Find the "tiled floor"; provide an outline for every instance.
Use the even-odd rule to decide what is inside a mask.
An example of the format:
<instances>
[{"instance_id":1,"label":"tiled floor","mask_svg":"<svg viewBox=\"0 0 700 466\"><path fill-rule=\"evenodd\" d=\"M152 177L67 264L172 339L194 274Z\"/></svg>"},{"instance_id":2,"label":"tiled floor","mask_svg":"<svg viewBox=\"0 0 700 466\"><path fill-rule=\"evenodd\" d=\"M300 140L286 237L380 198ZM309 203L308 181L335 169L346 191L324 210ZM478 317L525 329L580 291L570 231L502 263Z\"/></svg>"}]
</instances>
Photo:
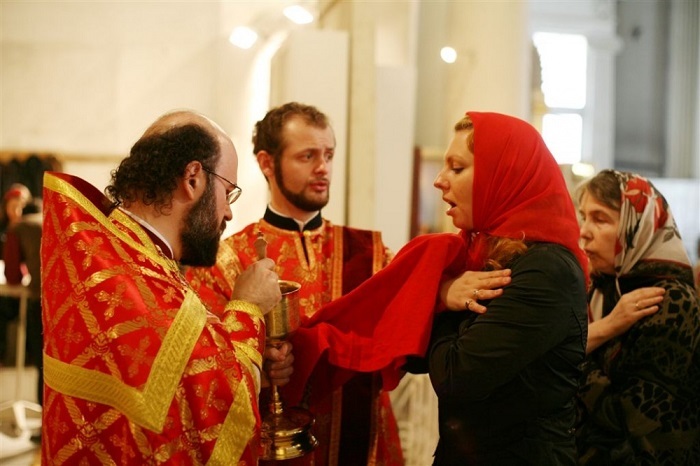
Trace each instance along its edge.
<instances>
[{"instance_id":1,"label":"tiled floor","mask_svg":"<svg viewBox=\"0 0 700 466\"><path fill-rule=\"evenodd\" d=\"M37 369L33 367L26 367L22 374L20 386L21 394L16 394L17 386L17 372L14 367L0 367L0 407L5 408L0 411L0 466L40 466L40 460L39 453L40 445L29 440L28 434L18 435L15 428L15 416L11 405L17 398L34 403L36 402ZM27 416L36 418L35 412L31 410L25 410Z\"/></svg>"}]
</instances>

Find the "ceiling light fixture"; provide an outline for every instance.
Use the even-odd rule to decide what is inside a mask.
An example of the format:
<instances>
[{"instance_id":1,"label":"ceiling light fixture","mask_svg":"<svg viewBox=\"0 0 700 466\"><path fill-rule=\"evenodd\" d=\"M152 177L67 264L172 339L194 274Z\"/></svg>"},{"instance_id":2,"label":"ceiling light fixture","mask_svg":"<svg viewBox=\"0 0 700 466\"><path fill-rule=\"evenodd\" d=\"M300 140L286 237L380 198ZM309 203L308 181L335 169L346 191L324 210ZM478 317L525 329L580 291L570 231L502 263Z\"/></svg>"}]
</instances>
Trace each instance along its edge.
<instances>
[{"instance_id":1,"label":"ceiling light fixture","mask_svg":"<svg viewBox=\"0 0 700 466\"><path fill-rule=\"evenodd\" d=\"M573 163L571 169L573 174L579 177L586 178L592 177L595 173L595 168L592 164L588 163Z\"/></svg>"},{"instance_id":2,"label":"ceiling light fixture","mask_svg":"<svg viewBox=\"0 0 700 466\"><path fill-rule=\"evenodd\" d=\"M246 26L241 26L234 28L229 37L229 42L238 47L244 49L249 49L255 45L258 40L266 41L271 37L278 33L286 33L292 28L309 24L314 21L314 15L313 10L308 9L300 5L292 5L285 8L277 7L261 12ZM295 25L290 24L291 21Z\"/></svg>"},{"instance_id":3,"label":"ceiling light fixture","mask_svg":"<svg viewBox=\"0 0 700 466\"><path fill-rule=\"evenodd\" d=\"M296 24L302 25L311 23L314 19L313 15L310 11L303 7L299 5L294 5L286 7L283 11L283 13L288 19Z\"/></svg>"},{"instance_id":4,"label":"ceiling light fixture","mask_svg":"<svg viewBox=\"0 0 700 466\"><path fill-rule=\"evenodd\" d=\"M443 61L450 64L455 62L457 58L457 53L455 49L451 47L443 47L440 52L440 55Z\"/></svg>"},{"instance_id":5,"label":"ceiling light fixture","mask_svg":"<svg viewBox=\"0 0 700 466\"><path fill-rule=\"evenodd\" d=\"M258 34L254 30L250 28L245 26L237 27L232 31L229 37L229 41L234 45L240 48L244 49L248 49L254 45L258 38Z\"/></svg>"}]
</instances>

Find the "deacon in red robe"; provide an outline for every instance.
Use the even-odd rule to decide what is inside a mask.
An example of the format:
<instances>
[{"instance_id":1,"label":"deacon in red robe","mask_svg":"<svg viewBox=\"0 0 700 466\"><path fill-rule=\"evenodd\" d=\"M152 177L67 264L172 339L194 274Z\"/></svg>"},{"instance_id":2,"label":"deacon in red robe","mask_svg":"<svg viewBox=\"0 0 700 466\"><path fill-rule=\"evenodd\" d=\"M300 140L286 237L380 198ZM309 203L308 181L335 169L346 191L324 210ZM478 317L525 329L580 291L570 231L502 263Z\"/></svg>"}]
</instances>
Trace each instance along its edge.
<instances>
[{"instance_id":1,"label":"deacon in red robe","mask_svg":"<svg viewBox=\"0 0 700 466\"><path fill-rule=\"evenodd\" d=\"M321 217L321 209L328 203L335 144L335 137L327 117L315 107L295 102L271 109L256 126L253 138L255 155L270 188L270 204L262 219L222 242L215 268L188 271L188 280L213 309L220 308L230 297L236 286L240 272L257 259L254 243L260 233L268 243L266 255L276 261L276 270L281 279L295 281L301 284L299 299L302 326L324 305L348 293L387 264L391 255L382 243L380 233L334 225ZM309 409L317 420L313 431L320 444L315 451L302 458L283 461L284 466L348 466L371 465L399 466L404 464L398 430L388 394L382 389L378 374L357 374L329 392L308 384L303 396L293 402ZM295 351L295 365L304 364ZM347 318L354 319L354 310L348 309ZM285 386L279 390L286 397Z\"/></svg>"},{"instance_id":2,"label":"deacon in red robe","mask_svg":"<svg viewBox=\"0 0 700 466\"><path fill-rule=\"evenodd\" d=\"M188 278L201 297L211 305L212 309L221 308L231 295L238 274L257 259L254 243L260 232L268 242L267 255L276 261L279 278L300 283L299 300L302 326L322 306L347 293L378 271L390 260L390 254L381 241L380 233L334 225L319 215L310 221L302 232L292 220L281 217L268 209L264 218L221 242L216 266L210 269L192 268L187 273ZM381 381L377 374L356 374L329 392L314 389L313 383L306 388L304 396L294 401L311 411L315 417L314 435L320 441L317 450L303 458L283 461L285 465L322 465L354 464L401 465L403 460L398 433L388 393L381 389ZM265 405L261 401L261 415L265 416ZM296 365L302 363L295 351ZM285 398L285 387L280 387L280 392ZM346 318L352 320L352 313L347 313Z\"/></svg>"}]
</instances>

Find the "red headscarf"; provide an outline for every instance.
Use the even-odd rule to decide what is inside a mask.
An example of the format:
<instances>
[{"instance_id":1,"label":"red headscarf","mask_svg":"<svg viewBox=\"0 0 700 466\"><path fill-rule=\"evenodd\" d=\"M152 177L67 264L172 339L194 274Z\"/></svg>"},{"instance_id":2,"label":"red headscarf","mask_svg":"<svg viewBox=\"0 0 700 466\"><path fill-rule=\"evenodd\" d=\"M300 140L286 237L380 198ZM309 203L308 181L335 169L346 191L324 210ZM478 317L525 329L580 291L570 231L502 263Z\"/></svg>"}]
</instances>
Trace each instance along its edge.
<instances>
[{"instance_id":1,"label":"red headscarf","mask_svg":"<svg viewBox=\"0 0 700 466\"><path fill-rule=\"evenodd\" d=\"M489 235L529 241L557 243L567 248L576 256L585 272L589 261L579 246L579 227L573 203L561 171L538 131L528 123L514 117L496 113L467 112L474 125L473 231L462 232L469 247L468 268L472 270L481 270L487 258L486 239Z\"/></svg>"}]
</instances>

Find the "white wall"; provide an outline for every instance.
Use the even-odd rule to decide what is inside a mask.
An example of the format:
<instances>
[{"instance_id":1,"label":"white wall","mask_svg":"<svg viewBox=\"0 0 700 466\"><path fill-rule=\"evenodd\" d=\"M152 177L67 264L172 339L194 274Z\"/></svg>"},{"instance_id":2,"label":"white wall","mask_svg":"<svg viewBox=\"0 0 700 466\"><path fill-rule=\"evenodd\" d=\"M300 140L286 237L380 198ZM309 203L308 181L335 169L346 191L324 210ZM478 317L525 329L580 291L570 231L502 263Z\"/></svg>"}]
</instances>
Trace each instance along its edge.
<instances>
[{"instance_id":1,"label":"white wall","mask_svg":"<svg viewBox=\"0 0 700 466\"><path fill-rule=\"evenodd\" d=\"M397 251L409 240L412 199L413 149L413 139L415 111L415 67L383 66L377 69L377 86L376 121L377 127L376 142L375 184L374 182L375 199L374 220L376 229L382 232L383 241L392 251Z\"/></svg>"},{"instance_id":2,"label":"white wall","mask_svg":"<svg viewBox=\"0 0 700 466\"><path fill-rule=\"evenodd\" d=\"M0 145L15 149L43 149L71 153L98 154L123 154L151 121L160 114L175 107L190 107L211 113L215 99L213 93L218 7L211 3L165 3L2 2L2 126Z\"/></svg>"},{"instance_id":3,"label":"white wall","mask_svg":"<svg viewBox=\"0 0 700 466\"><path fill-rule=\"evenodd\" d=\"M64 170L83 177L101 189L109 182L109 174L149 124L162 114L175 108L191 108L207 115L219 123L230 134L239 153L239 182L244 194L234 207L234 220L228 224L227 234L260 217L267 198L267 187L252 155L251 135L254 122L264 115L269 103L270 60L279 43L268 37L252 50L241 50L227 43L228 35L234 26L256 22L269 22L281 17L282 2L237 1L233 2L214 1L88 2L50 0L33 2L0 2L0 149L45 151L68 155L63 161Z\"/></svg>"},{"instance_id":4,"label":"white wall","mask_svg":"<svg viewBox=\"0 0 700 466\"><path fill-rule=\"evenodd\" d=\"M347 125L349 82L348 76L349 60L349 48L348 34L344 31L305 30L292 32L273 57L272 68L270 106L276 106L291 101L296 101L315 106L327 115L334 130L336 141L336 149L333 160L333 172L329 203L323 210L323 216L337 224L345 224L346 191Z\"/></svg>"},{"instance_id":5,"label":"white wall","mask_svg":"<svg viewBox=\"0 0 700 466\"><path fill-rule=\"evenodd\" d=\"M460 55L451 68L445 91L445 111L448 116L448 133L451 137L451 126L468 111L492 111L506 113L529 121L530 114L530 92L531 42L529 37L527 1L510 2L451 2L447 25L449 33L448 39Z\"/></svg>"},{"instance_id":6,"label":"white wall","mask_svg":"<svg viewBox=\"0 0 700 466\"><path fill-rule=\"evenodd\" d=\"M496 111L516 116L528 120L530 113L530 77L531 59L527 2L421 2L418 50L418 101L416 115L416 143L422 147L445 149L452 134L453 124L468 111ZM459 54L454 64L444 63L438 55L442 46L452 46Z\"/></svg>"}]
</instances>

